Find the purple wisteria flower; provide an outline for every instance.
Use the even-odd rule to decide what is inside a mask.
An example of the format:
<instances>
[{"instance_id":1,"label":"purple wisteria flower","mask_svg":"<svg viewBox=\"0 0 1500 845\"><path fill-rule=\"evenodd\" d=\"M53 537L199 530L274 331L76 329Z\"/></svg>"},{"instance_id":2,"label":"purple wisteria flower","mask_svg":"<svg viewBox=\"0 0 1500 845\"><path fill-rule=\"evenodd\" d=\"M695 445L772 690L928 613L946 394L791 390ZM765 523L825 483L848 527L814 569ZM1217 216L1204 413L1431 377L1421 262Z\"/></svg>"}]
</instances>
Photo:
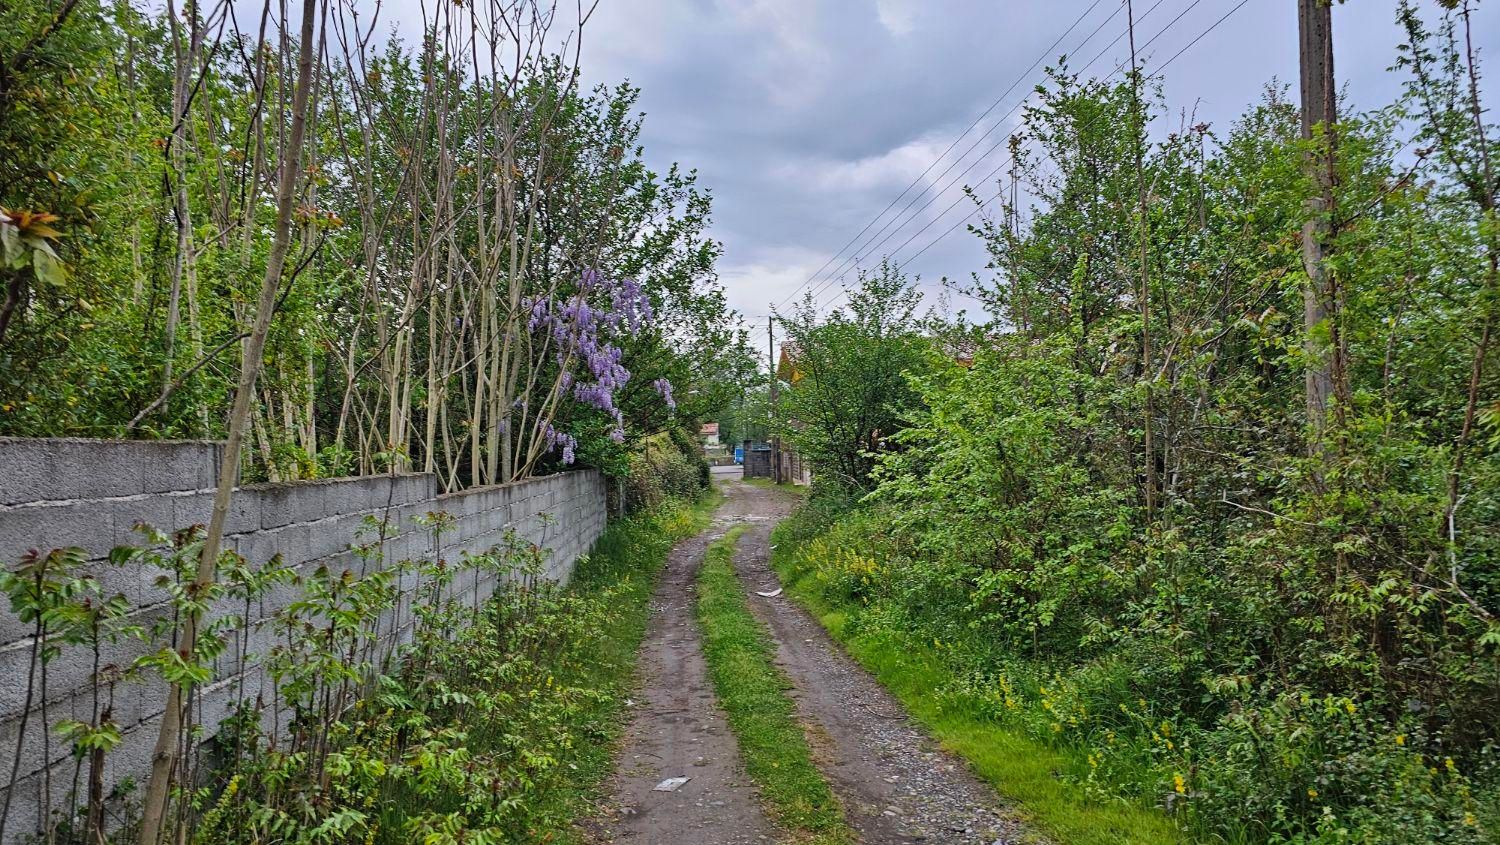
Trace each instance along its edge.
<instances>
[{"instance_id":1,"label":"purple wisteria flower","mask_svg":"<svg viewBox=\"0 0 1500 845\"><path fill-rule=\"evenodd\" d=\"M562 464L569 465L575 461L575 451L577 444L576 438L569 434L559 431L553 425L548 424L544 432L544 436L549 450L561 449Z\"/></svg>"},{"instance_id":2,"label":"purple wisteria flower","mask_svg":"<svg viewBox=\"0 0 1500 845\"><path fill-rule=\"evenodd\" d=\"M677 405L673 396L671 383L665 378L658 378L653 383L653 387L663 398L669 409L675 411Z\"/></svg>"},{"instance_id":3,"label":"purple wisteria flower","mask_svg":"<svg viewBox=\"0 0 1500 845\"><path fill-rule=\"evenodd\" d=\"M615 424L609 435L616 444L624 442L623 413L615 404L615 395L632 377L622 363L623 351L616 341L638 334L654 313L643 285L632 279L611 280L594 268L583 270L576 293L562 302L539 298L528 303L528 329L535 335L550 339L556 347L555 360L563 370L559 378L559 389L575 401L608 414ZM547 449L561 451L564 464L573 462L577 442L573 437L548 427ZM674 409L670 384L659 378L655 387Z\"/></svg>"}]
</instances>

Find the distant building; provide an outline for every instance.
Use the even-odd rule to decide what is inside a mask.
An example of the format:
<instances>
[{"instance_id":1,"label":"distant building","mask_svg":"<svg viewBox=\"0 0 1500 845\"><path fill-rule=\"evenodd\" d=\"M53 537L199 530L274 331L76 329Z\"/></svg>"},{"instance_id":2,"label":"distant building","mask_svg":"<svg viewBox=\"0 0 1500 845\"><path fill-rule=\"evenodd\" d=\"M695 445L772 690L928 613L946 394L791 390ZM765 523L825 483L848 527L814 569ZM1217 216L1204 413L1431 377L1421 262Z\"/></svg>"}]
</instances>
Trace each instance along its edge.
<instances>
[{"instance_id":1,"label":"distant building","mask_svg":"<svg viewBox=\"0 0 1500 845\"><path fill-rule=\"evenodd\" d=\"M810 484L812 480L811 468L807 466L793 445L783 438L779 442L780 449L773 466L768 455L766 477L778 477L780 481L803 485ZM795 343L787 342L781 345L776 378L794 388L805 376L799 365L800 349ZM800 429L803 425L800 420L790 419L785 422L789 428ZM750 464L747 457L746 476L751 476Z\"/></svg>"},{"instance_id":2,"label":"distant building","mask_svg":"<svg viewBox=\"0 0 1500 845\"><path fill-rule=\"evenodd\" d=\"M702 424L700 428L700 438L705 446L716 446L720 444L720 426L718 422L708 422Z\"/></svg>"}]
</instances>

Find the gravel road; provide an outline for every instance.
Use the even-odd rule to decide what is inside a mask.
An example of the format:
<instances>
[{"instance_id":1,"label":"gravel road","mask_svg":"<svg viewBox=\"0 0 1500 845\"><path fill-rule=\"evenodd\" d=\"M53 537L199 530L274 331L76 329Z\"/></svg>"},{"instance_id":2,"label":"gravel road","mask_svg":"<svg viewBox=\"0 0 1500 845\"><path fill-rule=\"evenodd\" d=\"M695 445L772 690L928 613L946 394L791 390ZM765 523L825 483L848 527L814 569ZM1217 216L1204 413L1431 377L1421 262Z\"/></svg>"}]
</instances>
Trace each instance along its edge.
<instances>
[{"instance_id":1,"label":"gravel road","mask_svg":"<svg viewBox=\"0 0 1500 845\"><path fill-rule=\"evenodd\" d=\"M864 844L1004 845L1021 841L1022 828L989 787L978 780L961 760L945 752L913 724L899 703L832 640L815 619L784 595L767 599L755 594L781 586L769 565L771 529L797 504L791 493L721 476L715 480L728 495L710 529L674 548L653 600L652 616L641 656L643 681L623 743L610 801L590 828L595 840L676 845L741 845L787 841L763 813L755 788L743 771L734 739L715 700L704 662L694 610L694 580L707 545L738 522L749 526L738 542L734 563L752 610L777 641L777 662L795 686L791 691L819 764L846 808L848 820ZM663 779L686 776L691 779L675 792L653 791Z\"/></svg>"}]
</instances>

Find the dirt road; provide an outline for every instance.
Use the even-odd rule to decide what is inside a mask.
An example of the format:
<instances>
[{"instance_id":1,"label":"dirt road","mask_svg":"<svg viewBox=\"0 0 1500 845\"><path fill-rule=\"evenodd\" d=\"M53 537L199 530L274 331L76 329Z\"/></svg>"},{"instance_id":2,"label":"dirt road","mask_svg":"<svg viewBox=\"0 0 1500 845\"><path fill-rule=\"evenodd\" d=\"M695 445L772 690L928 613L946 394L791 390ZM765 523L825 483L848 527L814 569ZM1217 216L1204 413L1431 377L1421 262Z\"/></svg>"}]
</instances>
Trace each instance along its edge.
<instances>
[{"instance_id":1,"label":"dirt road","mask_svg":"<svg viewBox=\"0 0 1500 845\"><path fill-rule=\"evenodd\" d=\"M777 641L777 663L795 685L792 693L821 769L844 804L848 821L866 845L893 843L940 843L944 845L1008 843L1019 840L1019 829L988 787L977 780L961 761L940 750L911 723L898 702L834 643L814 619L784 595L766 600L755 593L780 586L769 567L771 530L796 504L793 494L722 477L716 480L727 495L711 529L674 549L653 601L652 617L641 656L643 683L621 751L611 801L594 832L601 841L682 845L740 845L785 839L761 810L756 790L744 772L734 740L717 705L704 661L694 611L694 580L707 545L737 523L749 524L737 545L735 566L752 609ZM675 793L653 789L670 777L690 777Z\"/></svg>"}]
</instances>

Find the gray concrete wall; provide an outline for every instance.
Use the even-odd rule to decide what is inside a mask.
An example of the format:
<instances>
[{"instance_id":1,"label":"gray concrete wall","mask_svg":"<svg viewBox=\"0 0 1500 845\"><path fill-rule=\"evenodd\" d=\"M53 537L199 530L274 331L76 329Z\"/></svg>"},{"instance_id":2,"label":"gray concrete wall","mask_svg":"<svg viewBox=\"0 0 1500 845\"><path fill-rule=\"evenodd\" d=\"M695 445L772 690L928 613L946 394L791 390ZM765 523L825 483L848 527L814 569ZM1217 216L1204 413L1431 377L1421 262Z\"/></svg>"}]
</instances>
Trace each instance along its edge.
<instances>
[{"instance_id":1,"label":"gray concrete wall","mask_svg":"<svg viewBox=\"0 0 1500 845\"><path fill-rule=\"evenodd\" d=\"M508 530L550 551L546 576L563 582L606 525L605 481L596 471L581 471L441 495L431 474L390 475L244 486L237 489L226 530L226 545L259 566L278 553L308 573L323 565L353 570L437 556L432 530L416 522L424 513L447 512L455 521L441 538L441 557L456 563L463 552L481 554L502 543ZM82 548L106 595L123 594L135 608L134 621L145 626L169 612L166 593L155 582L162 571L135 564L119 567L107 562L112 547L143 543L133 526L143 522L167 532L208 521L222 448L218 443L0 438L0 565L13 566L29 549ZM66 792L74 770L67 747L54 737L50 749L43 747L41 700L33 702L5 839L12 841L34 829L46 770L51 771L55 801ZM126 739L108 758L107 784L144 776L164 708L165 690L160 681L116 685L113 716ZM0 608L0 771L8 775L14 758L31 665L32 630L5 607ZM46 720L90 719L94 690L92 653L72 648L47 666ZM219 661L214 682L200 691L198 721L211 733L241 699L270 691L257 660L238 667L228 654ZM271 617L295 597L295 588L283 588L251 609L252 652L264 652L270 626L255 624ZM495 588L495 577L470 573L454 582L453 591L464 602L484 600ZM359 536L371 518L386 524L381 561L358 557L350 548L379 535ZM101 662L124 667L145 650L140 642L106 645ZM382 634L391 644L410 634L387 619ZM406 606L414 584L405 582ZM242 606L220 611L238 615Z\"/></svg>"}]
</instances>

